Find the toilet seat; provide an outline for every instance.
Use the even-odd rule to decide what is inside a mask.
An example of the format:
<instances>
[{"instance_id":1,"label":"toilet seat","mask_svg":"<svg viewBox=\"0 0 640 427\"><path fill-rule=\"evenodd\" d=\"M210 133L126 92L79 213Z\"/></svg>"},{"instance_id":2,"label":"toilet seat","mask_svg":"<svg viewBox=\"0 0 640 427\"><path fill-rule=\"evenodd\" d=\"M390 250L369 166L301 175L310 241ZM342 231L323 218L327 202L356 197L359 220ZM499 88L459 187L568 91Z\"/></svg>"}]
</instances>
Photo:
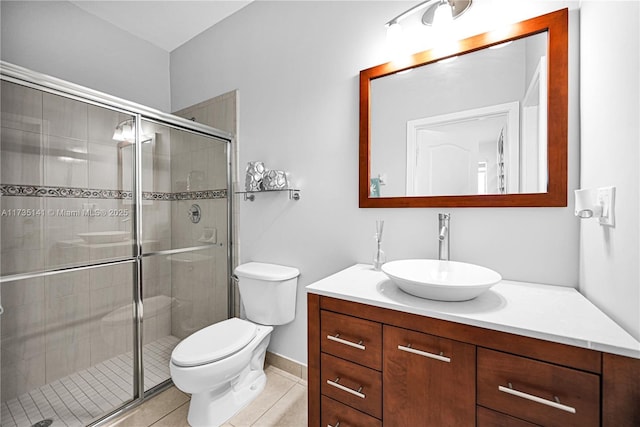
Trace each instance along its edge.
<instances>
[{"instance_id":1,"label":"toilet seat","mask_svg":"<svg viewBox=\"0 0 640 427\"><path fill-rule=\"evenodd\" d=\"M227 357L243 348L256 336L257 326L250 322L237 318L231 318L204 328L194 333L179 343L174 349L171 357L172 363L178 366L187 367L192 367L214 362Z\"/></svg>"}]
</instances>

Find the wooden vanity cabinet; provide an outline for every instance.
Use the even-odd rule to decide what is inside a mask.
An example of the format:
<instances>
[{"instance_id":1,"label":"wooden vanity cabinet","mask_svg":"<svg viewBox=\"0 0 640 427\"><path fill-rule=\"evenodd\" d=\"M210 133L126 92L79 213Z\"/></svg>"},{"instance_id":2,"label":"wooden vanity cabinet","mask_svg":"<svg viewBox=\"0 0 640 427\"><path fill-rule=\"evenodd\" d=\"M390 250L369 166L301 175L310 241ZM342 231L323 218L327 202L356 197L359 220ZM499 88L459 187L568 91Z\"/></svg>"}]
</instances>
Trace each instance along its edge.
<instances>
[{"instance_id":1,"label":"wooden vanity cabinet","mask_svg":"<svg viewBox=\"0 0 640 427\"><path fill-rule=\"evenodd\" d=\"M383 331L383 380L384 388L383 403L384 423L385 427L399 427L424 425L443 426L460 426L475 425L475 363L476 351L475 346L448 339L391 326L385 325Z\"/></svg>"},{"instance_id":2,"label":"wooden vanity cabinet","mask_svg":"<svg viewBox=\"0 0 640 427\"><path fill-rule=\"evenodd\" d=\"M324 353L321 356L321 387L322 395L333 399L381 420L382 417L382 380L380 372Z\"/></svg>"},{"instance_id":3,"label":"wooden vanity cabinet","mask_svg":"<svg viewBox=\"0 0 640 427\"><path fill-rule=\"evenodd\" d=\"M602 375L602 417L606 426L640 426L640 360L607 353L603 353Z\"/></svg>"},{"instance_id":4,"label":"wooden vanity cabinet","mask_svg":"<svg viewBox=\"0 0 640 427\"><path fill-rule=\"evenodd\" d=\"M640 360L542 340L481 328L314 294L308 294L308 360L309 426L367 427L372 426L410 426L495 427L570 426L640 427ZM347 390L330 384L336 381Z\"/></svg>"},{"instance_id":5,"label":"wooden vanity cabinet","mask_svg":"<svg viewBox=\"0 0 640 427\"><path fill-rule=\"evenodd\" d=\"M477 404L539 425L555 427L578 425L582 427L598 427L600 417L600 375L590 373L483 348L478 348L477 365Z\"/></svg>"},{"instance_id":6,"label":"wooden vanity cabinet","mask_svg":"<svg viewBox=\"0 0 640 427\"><path fill-rule=\"evenodd\" d=\"M476 426L479 427L539 427L539 425L528 422L512 416L488 409L481 406L477 406L477 419Z\"/></svg>"},{"instance_id":7,"label":"wooden vanity cabinet","mask_svg":"<svg viewBox=\"0 0 640 427\"><path fill-rule=\"evenodd\" d=\"M321 418L321 425L335 427L382 427L382 420L363 413L349 406L323 395L321 398L321 405L322 409Z\"/></svg>"},{"instance_id":8,"label":"wooden vanity cabinet","mask_svg":"<svg viewBox=\"0 0 640 427\"><path fill-rule=\"evenodd\" d=\"M382 324L351 316L336 313L329 311L321 311L321 351L359 364L375 370L380 371L382 366Z\"/></svg>"},{"instance_id":9,"label":"wooden vanity cabinet","mask_svg":"<svg viewBox=\"0 0 640 427\"><path fill-rule=\"evenodd\" d=\"M320 389L322 396L322 417L332 422L322 423L326 426L371 425L379 423L382 417L382 327L381 323L322 309L320 313ZM336 408L347 407L354 410L337 413Z\"/></svg>"}]
</instances>

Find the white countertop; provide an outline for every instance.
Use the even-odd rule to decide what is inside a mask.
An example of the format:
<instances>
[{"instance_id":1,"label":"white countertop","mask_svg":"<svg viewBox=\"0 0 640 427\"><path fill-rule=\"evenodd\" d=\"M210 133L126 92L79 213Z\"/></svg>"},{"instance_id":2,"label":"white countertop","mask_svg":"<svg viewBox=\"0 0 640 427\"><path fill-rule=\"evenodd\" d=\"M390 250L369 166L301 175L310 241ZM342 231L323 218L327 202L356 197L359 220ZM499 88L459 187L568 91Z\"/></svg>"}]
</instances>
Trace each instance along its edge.
<instances>
[{"instance_id":1,"label":"white countertop","mask_svg":"<svg viewBox=\"0 0 640 427\"><path fill-rule=\"evenodd\" d=\"M439 319L551 341L640 359L640 343L577 291L573 288L503 280L475 299L463 302L443 302L418 298L401 291L382 271L375 271L371 265L357 264L306 287L309 293L327 296Z\"/></svg>"}]
</instances>

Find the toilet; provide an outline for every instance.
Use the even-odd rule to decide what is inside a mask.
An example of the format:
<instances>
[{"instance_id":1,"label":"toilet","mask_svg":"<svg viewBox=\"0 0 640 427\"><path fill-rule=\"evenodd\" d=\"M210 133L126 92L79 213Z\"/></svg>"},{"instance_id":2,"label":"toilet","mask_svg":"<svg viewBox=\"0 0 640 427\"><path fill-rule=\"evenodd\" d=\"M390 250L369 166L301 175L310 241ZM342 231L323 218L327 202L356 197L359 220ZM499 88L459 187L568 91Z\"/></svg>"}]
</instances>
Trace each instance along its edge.
<instances>
[{"instance_id":1,"label":"toilet","mask_svg":"<svg viewBox=\"0 0 640 427\"><path fill-rule=\"evenodd\" d=\"M265 386L264 360L273 326L291 322L295 316L298 269L279 265L254 262L238 265L234 272L236 277L247 320L231 318L204 328L187 337L176 346L171 354L170 369L171 377L177 388L192 395L188 415L188 422L193 427L213 427L221 425L258 396Z\"/></svg>"}]
</instances>

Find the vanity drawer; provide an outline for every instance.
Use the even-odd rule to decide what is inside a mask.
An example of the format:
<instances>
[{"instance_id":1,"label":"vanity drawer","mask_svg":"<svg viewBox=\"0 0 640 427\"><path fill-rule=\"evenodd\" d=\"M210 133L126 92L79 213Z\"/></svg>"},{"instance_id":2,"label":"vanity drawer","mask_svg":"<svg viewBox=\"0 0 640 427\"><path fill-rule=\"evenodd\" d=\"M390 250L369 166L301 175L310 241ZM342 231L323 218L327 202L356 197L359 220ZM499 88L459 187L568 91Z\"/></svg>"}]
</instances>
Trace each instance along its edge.
<instances>
[{"instance_id":1,"label":"vanity drawer","mask_svg":"<svg viewBox=\"0 0 640 427\"><path fill-rule=\"evenodd\" d=\"M323 310L321 314L321 351L340 357L377 370L381 370L382 362L382 325L379 323L354 317Z\"/></svg>"},{"instance_id":2,"label":"vanity drawer","mask_svg":"<svg viewBox=\"0 0 640 427\"><path fill-rule=\"evenodd\" d=\"M378 418L382 417L382 373L324 353L321 356L321 394L329 397Z\"/></svg>"},{"instance_id":3,"label":"vanity drawer","mask_svg":"<svg viewBox=\"0 0 640 427\"><path fill-rule=\"evenodd\" d=\"M583 427L599 425L600 415L600 378L596 375L560 366L482 348L477 349L477 401L479 405L535 423L546 426L578 426Z\"/></svg>"},{"instance_id":4,"label":"vanity drawer","mask_svg":"<svg viewBox=\"0 0 640 427\"><path fill-rule=\"evenodd\" d=\"M528 422L502 413L479 406L477 408L477 427L539 427L539 425Z\"/></svg>"},{"instance_id":5,"label":"vanity drawer","mask_svg":"<svg viewBox=\"0 0 640 427\"><path fill-rule=\"evenodd\" d=\"M382 421L334 400L325 396L321 396L321 426L342 427L382 427Z\"/></svg>"}]
</instances>

